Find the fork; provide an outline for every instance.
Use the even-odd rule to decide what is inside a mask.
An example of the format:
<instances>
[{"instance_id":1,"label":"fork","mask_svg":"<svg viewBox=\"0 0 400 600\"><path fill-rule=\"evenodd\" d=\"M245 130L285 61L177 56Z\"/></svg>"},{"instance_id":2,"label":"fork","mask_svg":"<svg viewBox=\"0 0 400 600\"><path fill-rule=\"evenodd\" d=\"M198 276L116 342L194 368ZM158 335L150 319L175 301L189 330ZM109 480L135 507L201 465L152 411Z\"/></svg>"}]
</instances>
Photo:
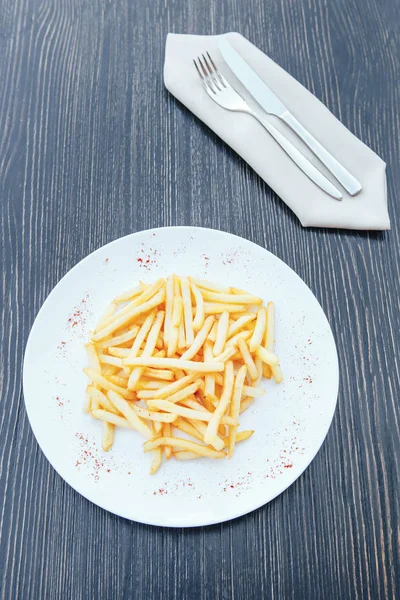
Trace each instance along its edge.
<instances>
[{"instance_id":1,"label":"fork","mask_svg":"<svg viewBox=\"0 0 400 600\"><path fill-rule=\"evenodd\" d=\"M221 107L227 110L246 113L254 117L262 125L294 162L315 184L332 197L338 200L342 200L342 194L303 154L272 125L253 110L247 102L226 80L216 66L209 53L207 52L207 56L197 57L197 61L193 59L194 64L201 79L204 88L210 98Z\"/></svg>"}]
</instances>

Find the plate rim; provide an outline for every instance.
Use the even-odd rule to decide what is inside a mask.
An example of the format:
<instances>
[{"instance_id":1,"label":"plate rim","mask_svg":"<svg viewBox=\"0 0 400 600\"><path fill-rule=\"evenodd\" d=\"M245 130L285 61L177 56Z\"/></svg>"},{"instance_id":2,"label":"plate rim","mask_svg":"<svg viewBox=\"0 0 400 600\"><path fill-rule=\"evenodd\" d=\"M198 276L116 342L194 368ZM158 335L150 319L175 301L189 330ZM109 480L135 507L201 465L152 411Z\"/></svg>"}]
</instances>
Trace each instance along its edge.
<instances>
[{"instance_id":1,"label":"plate rim","mask_svg":"<svg viewBox=\"0 0 400 600\"><path fill-rule=\"evenodd\" d=\"M335 338L331 326L323 308L314 293L304 280L286 263L280 258L264 247L248 239L226 231L207 227L180 225L175 226L164 226L140 230L117 238L101 246L88 254L69 269L50 291L42 304L33 321L25 347L22 378L24 403L29 423L39 448L51 466L66 484L91 503L117 516L131 521L153 526L177 528L186 528L210 526L230 521L244 516L268 504L286 491L296 480L300 478L316 457L327 437L337 408L340 377L338 352ZM141 516L133 518L118 511L105 506L101 501L95 501L73 484L55 467L51 459L43 448L39 440L36 429L32 422L30 409L26 399L26 375L28 368L27 361L36 331L37 321L40 315L45 309L50 297L57 288L70 277L75 270L95 255L127 238L131 238L140 234L152 234L162 230L183 230L189 232L201 230L219 234L229 238L233 238L262 250L267 253L275 260L284 265L310 292L321 311L329 331L333 345L334 353L335 401L332 405L331 414L328 413L325 427L315 446L315 450L309 453L309 457L300 471L295 472L278 492L260 502L259 498L244 511L240 508L236 514L230 515L225 518L206 519L203 515L193 523L166 523L165 520L155 518L147 519Z\"/></svg>"}]
</instances>

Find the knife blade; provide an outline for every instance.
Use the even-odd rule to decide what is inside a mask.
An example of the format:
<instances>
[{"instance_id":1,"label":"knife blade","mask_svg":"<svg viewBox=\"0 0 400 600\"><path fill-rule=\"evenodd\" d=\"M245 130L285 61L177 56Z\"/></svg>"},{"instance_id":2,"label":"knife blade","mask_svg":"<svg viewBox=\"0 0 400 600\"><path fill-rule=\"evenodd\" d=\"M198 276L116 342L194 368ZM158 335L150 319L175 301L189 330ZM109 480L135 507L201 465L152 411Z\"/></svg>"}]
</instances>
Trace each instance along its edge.
<instances>
[{"instance_id":1,"label":"knife blade","mask_svg":"<svg viewBox=\"0 0 400 600\"><path fill-rule=\"evenodd\" d=\"M217 40L218 48L229 67L236 76L251 94L261 107L267 112L279 117L288 110L281 100L276 96L268 86L254 71L240 55L235 50L225 38Z\"/></svg>"}]
</instances>

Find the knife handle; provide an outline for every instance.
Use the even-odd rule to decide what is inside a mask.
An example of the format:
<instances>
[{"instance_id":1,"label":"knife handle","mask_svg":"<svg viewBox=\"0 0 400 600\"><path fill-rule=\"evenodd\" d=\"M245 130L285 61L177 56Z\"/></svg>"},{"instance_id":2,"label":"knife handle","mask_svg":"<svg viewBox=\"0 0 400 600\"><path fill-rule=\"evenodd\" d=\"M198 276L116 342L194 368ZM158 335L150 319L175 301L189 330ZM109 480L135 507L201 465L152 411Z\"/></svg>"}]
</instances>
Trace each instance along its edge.
<instances>
[{"instance_id":1,"label":"knife handle","mask_svg":"<svg viewBox=\"0 0 400 600\"><path fill-rule=\"evenodd\" d=\"M342 200L342 194L306 157L286 138L274 127L267 121L254 112L250 112L263 126L278 143L299 168L319 187L325 192L337 200Z\"/></svg>"},{"instance_id":2,"label":"knife handle","mask_svg":"<svg viewBox=\"0 0 400 600\"><path fill-rule=\"evenodd\" d=\"M279 116L295 133L296 133L315 155L335 177L351 196L355 196L362 190L362 186L354 176L346 170L344 166L335 159L312 135L309 131L305 129L297 119L288 111Z\"/></svg>"}]
</instances>

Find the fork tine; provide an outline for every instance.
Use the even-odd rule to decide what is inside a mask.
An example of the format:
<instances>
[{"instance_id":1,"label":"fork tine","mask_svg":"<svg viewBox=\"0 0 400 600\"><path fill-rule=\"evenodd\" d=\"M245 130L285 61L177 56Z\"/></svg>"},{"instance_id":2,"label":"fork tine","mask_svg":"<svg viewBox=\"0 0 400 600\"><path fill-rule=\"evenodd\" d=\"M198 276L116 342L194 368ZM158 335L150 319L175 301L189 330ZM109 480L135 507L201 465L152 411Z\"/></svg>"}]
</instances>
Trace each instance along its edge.
<instances>
[{"instance_id":1,"label":"fork tine","mask_svg":"<svg viewBox=\"0 0 400 600\"><path fill-rule=\"evenodd\" d=\"M202 71L201 76L204 84L206 88L214 94L216 93L215 84L214 82L207 71L200 57L197 57L197 61L199 66L199 69Z\"/></svg>"},{"instance_id":2,"label":"fork tine","mask_svg":"<svg viewBox=\"0 0 400 600\"><path fill-rule=\"evenodd\" d=\"M221 90L220 83L215 75L215 73L204 54L202 56L205 64L208 70L210 76L214 84L220 92ZM215 64L214 67L215 69Z\"/></svg>"},{"instance_id":3,"label":"fork tine","mask_svg":"<svg viewBox=\"0 0 400 600\"><path fill-rule=\"evenodd\" d=\"M193 62L197 71L197 72L199 75L199 76L204 83L204 77L201 72L197 64L195 59L193 59Z\"/></svg>"},{"instance_id":4,"label":"fork tine","mask_svg":"<svg viewBox=\"0 0 400 600\"><path fill-rule=\"evenodd\" d=\"M207 50L207 55L216 75L219 79L221 83L224 87L228 87L228 85L225 79L216 66L208 51Z\"/></svg>"}]
</instances>

